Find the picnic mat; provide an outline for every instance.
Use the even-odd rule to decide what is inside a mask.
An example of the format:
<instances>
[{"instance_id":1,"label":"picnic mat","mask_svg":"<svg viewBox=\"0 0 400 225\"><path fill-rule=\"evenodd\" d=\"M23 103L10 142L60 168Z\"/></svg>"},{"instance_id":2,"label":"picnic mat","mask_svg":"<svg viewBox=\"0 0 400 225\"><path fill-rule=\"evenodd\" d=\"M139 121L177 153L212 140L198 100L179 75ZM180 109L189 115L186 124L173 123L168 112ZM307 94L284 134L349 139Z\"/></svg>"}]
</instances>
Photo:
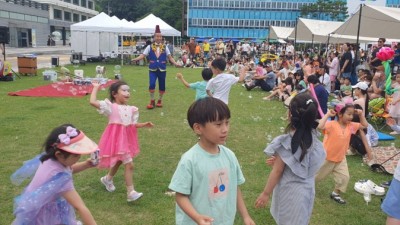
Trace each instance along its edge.
<instances>
[{"instance_id":1,"label":"picnic mat","mask_svg":"<svg viewBox=\"0 0 400 225\"><path fill-rule=\"evenodd\" d=\"M82 97L91 93L93 88L93 85L76 85L72 83L59 82L55 82L50 84L29 89L19 91L15 92L9 92L8 95L13 96L17 96L38 97ZM110 80L105 84L101 85L101 88L106 88L116 81L114 80Z\"/></svg>"},{"instance_id":2,"label":"picnic mat","mask_svg":"<svg viewBox=\"0 0 400 225\"><path fill-rule=\"evenodd\" d=\"M380 141L395 140L395 137L392 136L381 132L377 132L378 134L378 138L379 136L378 140Z\"/></svg>"},{"instance_id":3,"label":"picnic mat","mask_svg":"<svg viewBox=\"0 0 400 225\"><path fill-rule=\"evenodd\" d=\"M400 149L394 147L388 146L380 146L378 147L373 147L372 149L375 156L376 163L381 164L385 168L388 173L393 174L396 168L397 164L400 159L400 154L396 155L396 154L400 152ZM393 156L394 156L392 159L387 160ZM384 161L388 160L387 162Z\"/></svg>"}]
</instances>

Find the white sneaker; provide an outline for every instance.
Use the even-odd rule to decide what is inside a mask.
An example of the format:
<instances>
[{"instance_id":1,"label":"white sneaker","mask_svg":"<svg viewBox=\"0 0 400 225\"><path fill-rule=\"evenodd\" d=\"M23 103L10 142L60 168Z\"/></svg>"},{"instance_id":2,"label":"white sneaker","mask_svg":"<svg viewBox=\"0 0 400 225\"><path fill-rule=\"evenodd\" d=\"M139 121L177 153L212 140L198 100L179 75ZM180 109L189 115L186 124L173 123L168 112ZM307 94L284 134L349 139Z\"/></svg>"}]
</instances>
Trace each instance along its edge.
<instances>
[{"instance_id":1,"label":"white sneaker","mask_svg":"<svg viewBox=\"0 0 400 225\"><path fill-rule=\"evenodd\" d=\"M376 195L381 196L385 194L385 189L382 187L378 186L373 182L370 180L361 180L357 182L356 182L354 186L354 189L358 192L362 194L363 194L367 193Z\"/></svg>"},{"instance_id":2,"label":"white sneaker","mask_svg":"<svg viewBox=\"0 0 400 225\"><path fill-rule=\"evenodd\" d=\"M106 190L110 192L114 192L116 188L115 187L112 180L110 181L107 180L107 176L103 176L105 177L101 177L100 182L101 180L101 183L105 186Z\"/></svg>"},{"instance_id":3,"label":"white sneaker","mask_svg":"<svg viewBox=\"0 0 400 225\"><path fill-rule=\"evenodd\" d=\"M135 201L137 200L143 196L143 193L134 191L131 191L129 195L128 193L127 200L129 202Z\"/></svg>"},{"instance_id":4,"label":"white sneaker","mask_svg":"<svg viewBox=\"0 0 400 225\"><path fill-rule=\"evenodd\" d=\"M389 135L398 135L399 133L395 131L393 131L389 133L391 134Z\"/></svg>"}]
</instances>

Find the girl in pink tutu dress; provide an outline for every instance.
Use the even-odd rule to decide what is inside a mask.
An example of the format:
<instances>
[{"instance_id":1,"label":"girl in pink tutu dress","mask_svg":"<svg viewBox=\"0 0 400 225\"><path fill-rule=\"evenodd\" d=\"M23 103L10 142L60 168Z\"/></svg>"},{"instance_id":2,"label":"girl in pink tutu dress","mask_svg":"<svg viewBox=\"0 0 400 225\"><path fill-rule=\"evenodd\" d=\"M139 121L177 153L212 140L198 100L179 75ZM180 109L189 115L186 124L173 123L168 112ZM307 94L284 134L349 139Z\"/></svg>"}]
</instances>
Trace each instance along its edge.
<instances>
[{"instance_id":1,"label":"girl in pink tutu dress","mask_svg":"<svg viewBox=\"0 0 400 225\"><path fill-rule=\"evenodd\" d=\"M96 96L100 85L98 81L93 81L93 90L90 99L90 104L96 108L97 108L99 113L107 116L109 120L108 124L99 141L100 157L99 168L110 168L108 174L100 179L101 182L109 192L115 191L115 187L113 183L113 178L121 164L123 164L125 168L124 174L127 191L127 201L129 202L134 201L142 197L143 193L135 191L133 184L133 158L140 152L137 134L137 128L146 127L153 127L153 123L149 122L142 123L138 123L139 112L137 107L126 105L130 97L130 89L126 82L120 81L112 84L109 89L110 99L106 99L103 101L98 101Z\"/></svg>"}]
</instances>

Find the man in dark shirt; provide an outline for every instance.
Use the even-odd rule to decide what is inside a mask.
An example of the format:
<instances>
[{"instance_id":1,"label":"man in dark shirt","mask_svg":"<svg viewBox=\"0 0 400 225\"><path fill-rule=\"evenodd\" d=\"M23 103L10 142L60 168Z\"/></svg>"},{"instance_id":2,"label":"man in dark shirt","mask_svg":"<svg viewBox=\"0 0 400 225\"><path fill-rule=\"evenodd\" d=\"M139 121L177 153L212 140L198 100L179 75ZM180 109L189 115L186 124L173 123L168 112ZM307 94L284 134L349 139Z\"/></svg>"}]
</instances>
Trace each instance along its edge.
<instances>
[{"instance_id":1,"label":"man in dark shirt","mask_svg":"<svg viewBox=\"0 0 400 225\"><path fill-rule=\"evenodd\" d=\"M378 43L378 47L376 48L375 49L372 53L372 55L370 63L371 68L375 70L376 67L381 65L382 64L381 60L379 60L376 56L376 55L383 46L386 41L386 39L384 38L379 38Z\"/></svg>"},{"instance_id":2,"label":"man in dark shirt","mask_svg":"<svg viewBox=\"0 0 400 225\"><path fill-rule=\"evenodd\" d=\"M342 45L342 48L344 52L340 60L340 69L341 77L346 78L346 77L350 78L351 77L352 67L352 56L349 50L350 50L350 44L348 43L346 43Z\"/></svg>"}]
</instances>

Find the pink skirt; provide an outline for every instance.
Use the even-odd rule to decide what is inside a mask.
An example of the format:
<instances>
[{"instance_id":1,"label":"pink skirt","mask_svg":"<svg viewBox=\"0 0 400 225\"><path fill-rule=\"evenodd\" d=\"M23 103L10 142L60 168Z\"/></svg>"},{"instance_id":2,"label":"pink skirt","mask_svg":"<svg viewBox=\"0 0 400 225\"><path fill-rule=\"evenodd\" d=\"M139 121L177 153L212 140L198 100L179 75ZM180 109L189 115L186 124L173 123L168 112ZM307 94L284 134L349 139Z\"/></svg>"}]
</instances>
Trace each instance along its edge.
<instances>
[{"instance_id":1,"label":"pink skirt","mask_svg":"<svg viewBox=\"0 0 400 225\"><path fill-rule=\"evenodd\" d=\"M121 124L109 124L106 128L99 142L100 156L99 168L110 168L114 166L118 161L126 161L130 158L133 158L138 155L140 151L138 142L137 129L134 125L125 126Z\"/></svg>"}]
</instances>

